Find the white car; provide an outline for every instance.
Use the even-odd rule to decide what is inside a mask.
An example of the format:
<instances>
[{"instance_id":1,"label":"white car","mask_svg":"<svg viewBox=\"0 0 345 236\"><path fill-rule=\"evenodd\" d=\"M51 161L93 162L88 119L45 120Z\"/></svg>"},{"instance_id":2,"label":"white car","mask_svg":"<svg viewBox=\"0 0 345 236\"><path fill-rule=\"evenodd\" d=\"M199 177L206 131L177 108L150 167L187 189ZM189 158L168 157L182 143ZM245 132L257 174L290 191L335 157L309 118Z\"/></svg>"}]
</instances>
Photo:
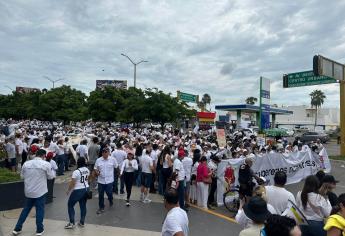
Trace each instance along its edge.
<instances>
[{"instance_id":1,"label":"white car","mask_svg":"<svg viewBox=\"0 0 345 236\"><path fill-rule=\"evenodd\" d=\"M295 131L287 128L281 127L283 128L279 128L283 130L287 133L288 136L293 136L295 132L293 132Z\"/></svg>"}]
</instances>

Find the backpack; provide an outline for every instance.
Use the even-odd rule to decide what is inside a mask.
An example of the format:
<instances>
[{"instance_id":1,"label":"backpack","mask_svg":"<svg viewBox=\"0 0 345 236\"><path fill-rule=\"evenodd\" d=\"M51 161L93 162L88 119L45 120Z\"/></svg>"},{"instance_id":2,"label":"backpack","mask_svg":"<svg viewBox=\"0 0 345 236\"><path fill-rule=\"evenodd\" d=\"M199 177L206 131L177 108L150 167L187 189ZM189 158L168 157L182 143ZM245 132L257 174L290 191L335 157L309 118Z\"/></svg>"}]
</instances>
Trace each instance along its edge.
<instances>
[{"instance_id":1,"label":"backpack","mask_svg":"<svg viewBox=\"0 0 345 236\"><path fill-rule=\"evenodd\" d=\"M1 130L2 132L2 134L3 132L5 136L9 136L10 134L9 127L7 126L3 126Z\"/></svg>"}]
</instances>

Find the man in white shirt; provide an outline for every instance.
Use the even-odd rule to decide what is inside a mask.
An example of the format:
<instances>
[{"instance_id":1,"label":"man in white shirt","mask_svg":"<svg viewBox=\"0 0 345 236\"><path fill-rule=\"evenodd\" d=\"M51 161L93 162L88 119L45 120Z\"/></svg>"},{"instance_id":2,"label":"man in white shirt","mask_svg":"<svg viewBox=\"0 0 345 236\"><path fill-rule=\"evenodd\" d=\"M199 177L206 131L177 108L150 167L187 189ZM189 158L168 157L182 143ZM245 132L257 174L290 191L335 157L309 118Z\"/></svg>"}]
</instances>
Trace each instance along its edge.
<instances>
[{"instance_id":1,"label":"man in white shirt","mask_svg":"<svg viewBox=\"0 0 345 236\"><path fill-rule=\"evenodd\" d=\"M176 190L172 188L168 189L170 190L167 190L164 196L164 203L165 207L168 212L163 224L162 231L162 236L188 236L189 230L188 226L189 222L188 217L185 211L181 209L178 205L179 198Z\"/></svg>"},{"instance_id":2,"label":"man in white shirt","mask_svg":"<svg viewBox=\"0 0 345 236\"><path fill-rule=\"evenodd\" d=\"M151 201L148 197L148 190L151 184L152 178L152 174L154 170L153 161L151 157L150 158L151 151L150 149L146 149L146 150L140 158L140 165L142 170L141 177L141 195L140 200L145 203L150 203Z\"/></svg>"},{"instance_id":3,"label":"man in white shirt","mask_svg":"<svg viewBox=\"0 0 345 236\"><path fill-rule=\"evenodd\" d=\"M178 175L177 180L179 183L177 191L178 191L179 201L180 208L184 209L185 211L185 204L184 206L185 200L185 171L182 162L183 158L184 160L185 153L184 149L179 149L178 152L178 158L175 159L173 165L173 172L177 173Z\"/></svg>"},{"instance_id":4,"label":"man in white shirt","mask_svg":"<svg viewBox=\"0 0 345 236\"><path fill-rule=\"evenodd\" d=\"M25 194L26 199L25 204L14 230L12 231L13 235L17 235L21 233L22 227L25 221L33 206L35 206L36 210L36 235L38 236L42 235L44 231L43 220L44 216L45 196L48 191L47 184L47 179L53 179L54 175L51 169L51 166L49 162L43 160L46 154L45 150L41 149L37 151L35 158L24 163L21 172L21 176L24 180Z\"/></svg>"},{"instance_id":5,"label":"man in white shirt","mask_svg":"<svg viewBox=\"0 0 345 236\"><path fill-rule=\"evenodd\" d=\"M282 171L279 171L275 173L274 180L274 186L266 186L266 194L268 202L268 204L272 205L278 214L281 215L284 211L288 209L290 205L289 200L295 203L295 198L293 194L285 189L284 187L286 183L287 179L286 173Z\"/></svg>"},{"instance_id":6,"label":"man in white shirt","mask_svg":"<svg viewBox=\"0 0 345 236\"><path fill-rule=\"evenodd\" d=\"M185 172L186 180L185 178L186 183L185 192L185 206L188 207L189 207L189 205L188 203L190 198L189 197L190 188L191 180L191 174L193 163L193 161L191 157L189 155L182 160L183 167Z\"/></svg>"},{"instance_id":7,"label":"man in white shirt","mask_svg":"<svg viewBox=\"0 0 345 236\"><path fill-rule=\"evenodd\" d=\"M157 144L153 144L152 146L151 157L153 161L153 165L155 170L156 170L158 157L160 153L160 149L159 151L158 146ZM156 173L153 173L152 178L150 189L149 193L156 193L155 184L155 182L157 178Z\"/></svg>"},{"instance_id":8,"label":"man in white shirt","mask_svg":"<svg viewBox=\"0 0 345 236\"><path fill-rule=\"evenodd\" d=\"M24 145L22 140L22 136L19 132L18 134L17 132L15 141L16 157L16 162L18 167L22 161L22 155L24 147Z\"/></svg>"},{"instance_id":9,"label":"man in white shirt","mask_svg":"<svg viewBox=\"0 0 345 236\"><path fill-rule=\"evenodd\" d=\"M98 177L98 182L99 204L99 208L96 213L100 214L104 212L104 192L106 193L108 198L110 207L113 206L113 198L112 193L114 178L114 169L118 168L118 164L115 158L114 158L110 156L110 152L108 148L104 148L102 151L102 156L96 160L95 167L94 165L95 172Z\"/></svg>"},{"instance_id":10,"label":"man in white shirt","mask_svg":"<svg viewBox=\"0 0 345 236\"><path fill-rule=\"evenodd\" d=\"M117 162L120 168L122 165L127 156L127 153L123 150L122 145L119 141L116 145L116 149L112 152L111 156L116 159ZM119 170L115 170L114 173L114 181L113 192L114 190L115 194L118 194L118 180L120 177L120 194L124 194L124 177L119 175Z\"/></svg>"}]
</instances>

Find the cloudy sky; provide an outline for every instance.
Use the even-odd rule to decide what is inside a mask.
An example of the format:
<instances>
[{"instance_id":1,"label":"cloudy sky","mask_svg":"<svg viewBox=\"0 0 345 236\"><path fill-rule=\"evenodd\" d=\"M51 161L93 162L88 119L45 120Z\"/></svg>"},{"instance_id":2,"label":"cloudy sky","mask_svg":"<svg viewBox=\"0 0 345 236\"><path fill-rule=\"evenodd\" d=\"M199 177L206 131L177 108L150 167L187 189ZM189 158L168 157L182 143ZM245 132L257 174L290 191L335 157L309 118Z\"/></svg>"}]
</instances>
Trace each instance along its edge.
<instances>
[{"instance_id":1,"label":"cloudy sky","mask_svg":"<svg viewBox=\"0 0 345 236\"><path fill-rule=\"evenodd\" d=\"M168 1L148 0L98 0L0 0L0 93L6 94L11 91L6 87L26 86L42 88L51 88L51 83L42 76L48 76L53 79L64 78L64 83L88 93L95 88L95 80L100 79L128 80L128 85L133 86L133 67L127 59L119 54L125 53L136 61L144 59L150 62L138 65L137 78L138 87L156 87L176 95L176 90L197 94L210 93L213 104L228 104L243 103L246 97L251 96L258 97L259 77L263 76L272 79L271 94L272 103L287 105L309 104L310 100L308 94L315 89L322 89L327 96L325 107L337 107L339 102L339 88L338 84L286 89L282 89L282 75L285 73L312 70L312 55L320 54L345 63L345 1L303 0L298 1L216 0L172 0Z\"/></svg>"}]
</instances>

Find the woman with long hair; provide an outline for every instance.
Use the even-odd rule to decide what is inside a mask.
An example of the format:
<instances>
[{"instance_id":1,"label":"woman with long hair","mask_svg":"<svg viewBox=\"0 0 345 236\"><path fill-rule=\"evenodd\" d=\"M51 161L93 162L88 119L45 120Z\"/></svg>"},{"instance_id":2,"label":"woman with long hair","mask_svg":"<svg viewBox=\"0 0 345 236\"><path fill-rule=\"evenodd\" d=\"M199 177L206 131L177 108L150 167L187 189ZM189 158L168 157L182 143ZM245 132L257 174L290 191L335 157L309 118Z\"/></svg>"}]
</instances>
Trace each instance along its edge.
<instances>
[{"instance_id":1,"label":"woman with long hair","mask_svg":"<svg viewBox=\"0 0 345 236\"><path fill-rule=\"evenodd\" d=\"M172 174L172 168L173 164L171 156L171 149L169 145L166 145L162 151L159 159L161 166L162 164L161 174L162 172L161 178L162 176L162 181L163 193L165 193L167 183Z\"/></svg>"},{"instance_id":2,"label":"woman with long hair","mask_svg":"<svg viewBox=\"0 0 345 236\"><path fill-rule=\"evenodd\" d=\"M79 157L77 161L77 169L73 172L71 182L70 180L69 186L67 191L67 195L72 191L69 197L68 202L68 207L69 223L65 227L65 229L73 229L75 226L75 214L74 205L79 202L81 218L77 226L84 227L86 214L87 213L86 204L87 200L86 196L89 186L89 181L90 172L87 167L85 158Z\"/></svg>"},{"instance_id":3,"label":"woman with long hair","mask_svg":"<svg viewBox=\"0 0 345 236\"><path fill-rule=\"evenodd\" d=\"M342 194L338 196L338 205L332 208L331 216L328 218L324 228L327 232L327 236L345 236L345 230L344 232L345 226L345 193Z\"/></svg>"},{"instance_id":4,"label":"woman with long hair","mask_svg":"<svg viewBox=\"0 0 345 236\"><path fill-rule=\"evenodd\" d=\"M304 215L308 221L308 225L301 225L301 229L304 236L326 236L326 232L323 228L324 225L323 220L329 216L332 208L330 203L326 195L322 196L324 195L319 194L319 181L317 177L313 175L306 177L303 190L297 193L296 202L297 206L301 211Z\"/></svg>"},{"instance_id":5,"label":"woman with long hair","mask_svg":"<svg viewBox=\"0 0 345 236\"><path fill-rule=\"evenodd\" d=\"M121 168L120 172L120 176L124 175L124 179L126 190L127 195L126 202L126 206L130 206L130 199L132 187L134 180L134 173L137 169L138 171L138 164L136 159L134 159L134 151L129 149L127 151L127 159L124 160L122 166L119 168Z\"/></svg>"}]
</instances>

